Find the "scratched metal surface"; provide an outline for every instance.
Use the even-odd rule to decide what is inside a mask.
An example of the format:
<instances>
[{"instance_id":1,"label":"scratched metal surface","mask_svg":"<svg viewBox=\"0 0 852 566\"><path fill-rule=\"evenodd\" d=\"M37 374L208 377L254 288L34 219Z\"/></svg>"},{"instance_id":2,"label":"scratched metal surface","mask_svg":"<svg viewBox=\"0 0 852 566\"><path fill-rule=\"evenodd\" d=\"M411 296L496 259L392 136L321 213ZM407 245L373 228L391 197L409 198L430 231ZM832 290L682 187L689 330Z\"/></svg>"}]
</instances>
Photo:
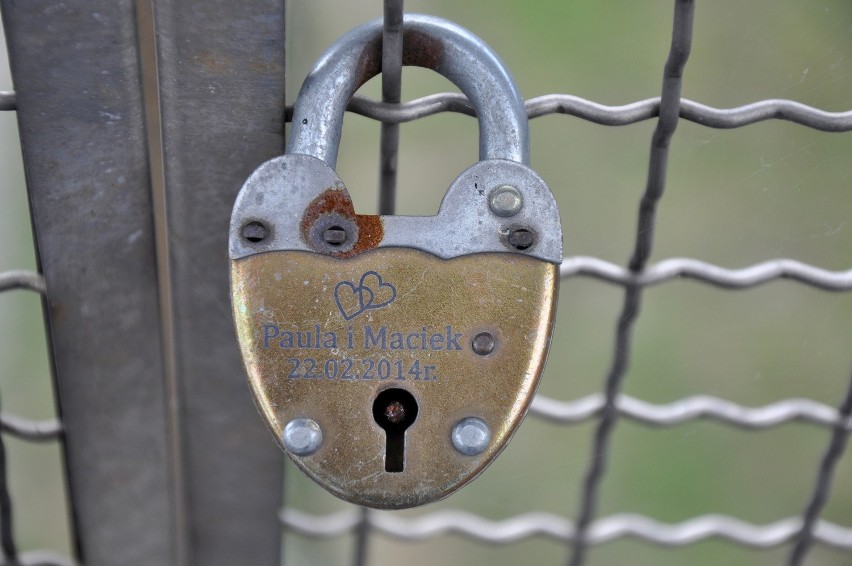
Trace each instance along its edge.
<instances>
[{"instance_id":1,"label":"scratched metal surface","mask_svg":"<svg viewBox=\"0 0 852 566\"><path fill-rule=\"evenodd\" d=\"M445 260L415 249L373 249L344 260L296 251L268 252L232 261L234 315L246 369L259 408L277 439L281 438L285 426L294 418L309 418L319 424L325 438L317 453L302 457L290 455L299 467L339 497L371 507L393 509L417 506L444 498L474 478L502 451L525 415L541 374L555 310L557 271L553 264L519 254L475 254ZM371 408L375 397L391 385L415 394L418 418L404 434L404 470L386 474L385 432L375 420ZM493 438L484 453L464 457L450 446L451 426L470 415L484 420ZM469 345L478 332L491 332L500 346L488 356L477 355ZM355 286L367 285L372 298L366 310ZM339 367L348 360L348 378ZM299 293L305 301L291 301ZM422 346L416 343L422 331Z\"/></svg>"},{"instance_id":2,"label":"scratched metal surface","mask_svg":"<svg viewBox=\"0 0 852 566\"><path fill-rule=\"evenodd\" d=\"M79 558L90 564L170 563L173 523L171 509L172 485L168 470L164 391L160 379L162 358L152 212L139 63L134 49L115 49L113 45L135 44L136 24L131 0L90 2L86 8L51 2L2 2L2 11L16 92L16 103L40 267L45 279L24 277L23 286L50 294L45 302L63 427L70 497L78 534ZM4 559L12 564L19 555L12 541L11 516L4 519ZM56 426L17 427L35 437L56 436ZM36 558L24 554L25 563L34 563Z\"/></svg>"},{"instance_id":3,"label":"scratched metal surface","mask_svg":"<svg viewBox=\"0 0 852 566\"><path fill-rule=\"evenodd\" d=\"M255 166L280 152L283 145L282 101L284 97L284 0L262 0L243 2L201 0L176 2L156 0L153 4L158 53L164 183L166 196L169 279L173 336L173 360L179 395L182 461L188 563L211 565L231 565L246 561L260 566L279 562L280 538L271 523L282 498L282 458L258 417L246 388L229 312L227 239L230 210L239 187Z\"/></svg>"}]
</instances>

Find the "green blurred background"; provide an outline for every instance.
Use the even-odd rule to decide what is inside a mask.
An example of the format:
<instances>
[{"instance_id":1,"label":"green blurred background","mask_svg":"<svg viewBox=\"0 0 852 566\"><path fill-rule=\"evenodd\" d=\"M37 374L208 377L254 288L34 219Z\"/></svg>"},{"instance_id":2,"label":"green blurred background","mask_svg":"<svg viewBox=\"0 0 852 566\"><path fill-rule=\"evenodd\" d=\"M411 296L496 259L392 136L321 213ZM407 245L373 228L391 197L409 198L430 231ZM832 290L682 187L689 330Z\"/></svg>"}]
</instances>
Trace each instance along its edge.
<instances>
[{"instance_id":1,"label":"green blurred background","mask_svg":"<svg viewBox=\"0 0 852 566\"><path fill-rule=\"evenodd\" d=\"M852 268L851 134L827 134L777 120L734 130L716 130L681 121L673 141L666 195L660 205L653 262L672 257L694 257L732 269L783 256L836 271ZM785 280L742 291L726 291L693 281L674 281L646 290L624 393L660 404L695 394L709 394L754 407L789 397L806 397L835 406L846 389L852 369L852 293L828 293ZM744 431L708 419L663 429L620 420L612 438L609 470L602 487L600 516L623 512L643 513L663 522L678 522L704 513L723 513L760 525L800 513L811 492L820 455L828 444L827 428L795 423L764 431ZM615 106L658 95L671 32L672 0L618 1L408 0L405 10L440 15L473 30L507 62L525 98L551 93L568 93ZM716 107L732 107L767 98L788 98L831 111L852 109L852 4L847 0L718 0L697 2L693 51L685 71L683 96ZM633 246L637 206L644 186L653 120L618 128L594 125L572 117L552 115L531 121L532 165L555 192L562 214L566 254L594 256L624 265ZM497 462L469 486L441 503L400 514L408 516L459 507L497 521L527 511L544 511L574 518L590 453L592 423L563 427L529 418ZM540 391L557 399L573 399L599 391L611 362L614 332L624 290L590 278L563 281L553 347ZM433 214L452 178L477 159L476 121L466 116L445 114L402 125L398 213ZM38 419L53 414L39 299L31 292L0 293L0 388L4 410ZM68 549L58 450L54 445L31 445L7 438L20 546ZM442 564L559 564L569 552L563 544L541 537L505 546L486 546L452 535L407 545L379 535L371 539L371 563ZM288 9L288 100L291 104L311 64L333 40L357 24L381 15L381 1L291 0ZM715 539L677 549L663 549L642 541L623 539L592 548L589 565L780 564L790 547L756 551ZM0 190L0 270L35 267L14 114L0 113L2 183ZM378 122L347 114L338 168L360 212L377 212ZM321 542L288 533L285 543L287 564L344 564L352 549L352 537ZM287 503L309 512L326 513L346 507L288 466ZM852 462L848 456L838 466L833 494L823 517L852 527ZM455 89L441 77L419 68L403 72L403 100ZM851 556L817 544L808 565L852 564ZM375 78L360 91L377 99L381 83ZM0 90L12 87L6 68L0 72Z\"/></svg>"}]
</instances>

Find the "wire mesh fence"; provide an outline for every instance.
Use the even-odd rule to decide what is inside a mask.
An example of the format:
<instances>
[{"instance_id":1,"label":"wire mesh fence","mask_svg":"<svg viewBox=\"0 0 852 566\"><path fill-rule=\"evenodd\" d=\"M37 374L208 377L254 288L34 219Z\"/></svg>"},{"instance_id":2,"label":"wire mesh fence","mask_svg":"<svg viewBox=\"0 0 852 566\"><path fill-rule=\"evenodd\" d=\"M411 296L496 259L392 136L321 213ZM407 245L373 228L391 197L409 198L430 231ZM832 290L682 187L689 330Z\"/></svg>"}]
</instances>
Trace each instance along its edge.
<instances>
[{"instance_id":1,"label":"wire mesh fence","mask_svg":"<svg viewBox=\"0 0 852 566\"><path fill-rule=\"evenodd\" d=\"M852 111L830 111L787 99L766 99L729 108L717 108L681 96L689 73L696 8L692 0L675 0L660 96L614 107L570 94L544 95L526 101L528 116L538 119L562 113L596 125L627 126L649 120L654 130L640 132L646 141L650 132L650 157L644 166L647 177L630 241L631 255L626 267L599 257L571 255L571 240L566 242L569 253L560 267L564 286L586 278L624 292L606 295L606 301L622 303L615 313L615 337L604 379L595 393L559 398L545 389L534 400L530 417L560 428L574 426L586 438L582 456L575 456L577 483L558 469L559 481L546 486L546 490L574 491L570 507L558 496L560 512L538 509L534 504L516 513L475 500L483 494L515 489L519 471L513 467L501 484L465 498L453 498L435 508L399 514L340 507L288 472L284 507L280 513L286 559L293 563L324 563L333 559L355 564L377 563L390 553L415 551L459 559L434 546L418 546L425 541L446 541L442 535L459 536L485 546L520 545L527 556L562 556L572 565L622 560L636 547L622 547L620 555L596 555L594 550L627 539L655 543L653 563L662 563L671 548L692 547L712 539L750 549L777 549L767 563L844 563L852 551L852 531L847 510L832 513L848 519L839 523L825 517L826 504L840 497L839 508L848 508L848 478L839 496L831 484L841 480L842 456L852 424L852 387L847 346L839 355L847 373L834 377L833 395L776 397L769 402L749 404L706 393L675 398L650 388L653 401L640 393L632 395L625 379L648 359L632 351L641 333L636 329L643 303L660 306L648 296L652 287L674 285L685 279L726 290L750 289L786 279L812 292L827 291L839 297L852 290L852 269L831 270L817 264L789 259L766 259L735 269L689 257L651 261L660 209L673 163L677 162L675 130L685 121L707 129L734 129L770 121L788 121L800 128L836 133L852 131ZM795 472L800 506L794 513L761 521L715 512L712 497L704 511L671 521L644 513L610 512L621 505L608 501L606 479L620 468L619 455L630 447L615 436L633 423L664 429L706 421L767 433L795 421L820 433L806 438L810 450L796 459L801 473ZM453 93L431 95L400 104L403 83L399 48L402 1L385 1L386 20L381 101L356 95L348 110L382 124L380 148L380 212L394 212L400 124L444 113L475 114L463 96ZM6 564L69 564L70 560L38 551L19 553L13 531L12 502L4 473L0 477L0 538ZM3 433L29 441L51 441L63 438L59 421L30 421L4 413L0 421ZM44 280L33 272L2 272L0 290L25 289L44 294ZM503 457L521 460L520 467L536 469L550 460L527 449ZM554 354L547 380L565 372L559 344L567 335L556 333ZM704 354L710 376L727 367L710 346ZM551 431L539 450L547 454L565 449L556 440L564 433ZM848 303L837 300L825 316L849 320ZM826 346L797 344L794 357L817 356ZM668 466L668 460L654 460L665 451L649 449L645 457L657 471ZM329 553L296 538L318 541L345 541ZM698 481L720 484L730 490L741 479L706 476ZM802 377L801 391L809 391L808 379L821 368L816 362L803 362L810 374ZM663 487L656 497L688 498L696 493L670 493ZM14 94L0 96L3 109L14 109ZM536 554L543 540L556 545L545 554ZM699 390L720 391L712 382L700 381ZM685 312L678 324L698 326ZM840 251L838 264L848 266L848 252ZM716 550L690 556L720 557ZM834 554L815 554L814 547L830 549ZM772 294L771 301L785 300L791 296ZM516 443L535 440L519 433ZM705 434L721 437L723 433L715 428ZM390 539L401 545L379 547ZM476 550L466 545L462 549L472 556ZM683 468L666 477L670 483ZM497 563L493 554L481 560ZM743 459L742 449L730 458ZM628 439L638 434L627 429ZM690 441L685 435L675 444ZM848 345L848 335L838 340Z\"/></svg>"}]
</instances>

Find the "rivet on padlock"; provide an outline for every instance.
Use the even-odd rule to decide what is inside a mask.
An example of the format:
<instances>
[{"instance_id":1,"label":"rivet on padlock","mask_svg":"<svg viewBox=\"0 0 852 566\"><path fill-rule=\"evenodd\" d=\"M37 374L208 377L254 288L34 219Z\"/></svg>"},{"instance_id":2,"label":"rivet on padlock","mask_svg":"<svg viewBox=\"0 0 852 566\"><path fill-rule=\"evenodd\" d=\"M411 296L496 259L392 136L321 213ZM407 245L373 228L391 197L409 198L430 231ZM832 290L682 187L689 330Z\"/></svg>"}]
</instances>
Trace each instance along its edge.
<instances>
[{"instance_id":1,"label":"rivet on padlock","mask_svg":"<svg viewBox=\"0 0 852 566\"><path fill-rule=\"evenodd\" d=\"M556 202L546 185L528 166L528 125L524 105L509 73L491 50L472 33L437 17L406 14L403 27L403 64L433 69L457 84L476 108L480 129L480 161L461 173L450 186L435 217L357 215L345 186L334 171L345 107L356 89L381 71L382 21L373 21L343 36L322 56L304 83L295 106L291 135L286 154L262 164L246 181L234 206L230 234L232 301L239 343L256 404L278 441L299 468L335 495L354 503L377 508L406 508L442 499L478 475L506 445L528 409L544 365L555 313L562 235Z\"/></svg>"}]
</instances>

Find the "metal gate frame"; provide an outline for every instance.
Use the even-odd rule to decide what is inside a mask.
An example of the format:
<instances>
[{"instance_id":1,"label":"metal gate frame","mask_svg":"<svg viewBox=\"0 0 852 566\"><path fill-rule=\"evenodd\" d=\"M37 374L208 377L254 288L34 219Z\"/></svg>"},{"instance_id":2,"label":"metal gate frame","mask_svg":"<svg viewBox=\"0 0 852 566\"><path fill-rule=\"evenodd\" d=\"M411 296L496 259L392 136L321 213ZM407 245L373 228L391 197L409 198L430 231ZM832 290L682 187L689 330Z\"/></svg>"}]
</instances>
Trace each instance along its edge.
<instances>
[{"instance_id":1,"label":"metal gate frame","mask_svg":"<svg viewBox=\"0 0 852 566\"><path fill-rule=\"evenodd\" d=\"M231 206L241 182L256 165L282 151L284 118L284 1L166 0L94 0L82 6L43 0L1 0L16 91L0 97L2 110L17 108L41 274L0 273L0 290L24 288L43 293L62 422L34 423L3 414L2 432L38 441L63 437L78 547L76 559L87 564L280 564L279 506L283 496L282 459L250 402L233 338L228 303L226 235ZM530 118L563 112L599 124L618 126L659 117L652 141L647 185L640 205L634 252L626 268L588 256L564 259L561 277L588 276L625 287L624 302L617 326L612 366L600 394L570 402L537 397L532 414L566 424L597 418L592 455L575 522L543 514L523 515L494 523L461 511L429 513L411 520L355 509L319 518L289 508L280 513L285 529L323 538L356 532L355 564L365 564L371 531L413 541L452 531L488 543L505 543L536 535L550 536L572 545L571 565L583 564L588 546L628 535L674 547L717 536L758 548L794 541L788 564L801 564L814 540L852 551L852 529L818 519L852 426L852 385L837 409L799 398L753 409L704 395L660 407L620 393L628 367L631 339L644 288L683 276L728 289L743 289L783 277L829 291L852 291L852 271L833 272L790 260L773 260L735 271L691 259L672 259L648 266L656 209L665 187L669 146L680 117L713 128L737 128L768 119L783 119L824 131L852 131L852 111L831 113L786 100L766 100L733 109L715 109L679 96L692 41L693 0L675 0L672 40L660 97L613 108L569 95L549 95L526 101ZM764 428L799 419L831 428L829 444L818 467L812 496L800 515L759 527L727 516L701 516L672 526L636 514L595 518L613 428L622 416L662 426L708 416L744 428ZM399 123L446 111L474 113L461 95L441 94L399 105L401 1L386 0L383 103L356 97L349 109L382 122L382 213L392 213ZM6 474L0 473L0 544L7 564L65 564L64 558L16 552ZM0 471L6 467L0 442Z\"/></svg>"},{"instance_id":2,"label":"metal gate frame","mask_svg":"<svg viewBox=\"0 0 852 566\"><path fill-rule=\"evenodd\" d=\"M79 559L87 564L278 564L281 532L276 519L282 497L282 456L258 418L246 389L229 315L225 226L239 185L254 167L283 149L284 63L284 0L240 2L201 0L189 2L114 0L59 3L47 0L4 0L0 4L7 36L40 269L46 283L46 310L56 378ZM15 561L14 546L5 545L7 561ZM146 116L145 95L156 109ZM163 192L164 185L187 190Z\"/></svg>"}]
</instances>

